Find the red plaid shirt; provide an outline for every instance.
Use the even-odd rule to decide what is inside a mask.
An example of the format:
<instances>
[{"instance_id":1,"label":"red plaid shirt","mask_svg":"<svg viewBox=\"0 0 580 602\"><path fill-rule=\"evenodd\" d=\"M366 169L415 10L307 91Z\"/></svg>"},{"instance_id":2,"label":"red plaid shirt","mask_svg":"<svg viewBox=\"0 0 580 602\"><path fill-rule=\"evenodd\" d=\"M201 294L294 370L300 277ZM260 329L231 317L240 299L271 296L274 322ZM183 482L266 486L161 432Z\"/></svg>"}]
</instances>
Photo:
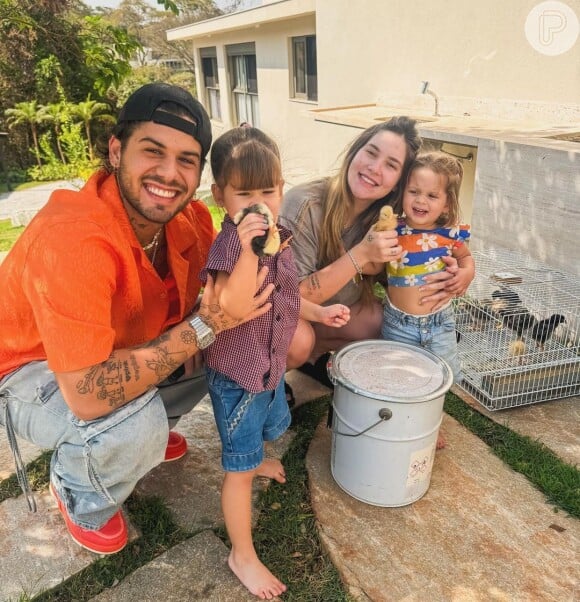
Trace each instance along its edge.
<instances>
[{"instance_id":1,"label":"red plaid shirt","mask_svg":"<svg viewBox=\"0 0 580 602\"><path fill-rule=\"evenodd\" d=\"M248 391L255 393L275 389L286 370L287 353L298 322L300 303L299 285L297 271L292 250L287 246L274 256L259 258L259 267L268 266L269 271L261 291L268 283L275 283L275 288L270 298L273 307L264 315L234 328L219 333L214 343L203 351L207 366L226 375ZM219 271L231 273L241 253L241 247L236 227L230 218L226 215L220 232L211 247L207 263L200 275L202 282L206 282L208 272L214 275ZM281 241L286 241L291 235L289 229L279 226Z\"/></svg>"}]
</instances>

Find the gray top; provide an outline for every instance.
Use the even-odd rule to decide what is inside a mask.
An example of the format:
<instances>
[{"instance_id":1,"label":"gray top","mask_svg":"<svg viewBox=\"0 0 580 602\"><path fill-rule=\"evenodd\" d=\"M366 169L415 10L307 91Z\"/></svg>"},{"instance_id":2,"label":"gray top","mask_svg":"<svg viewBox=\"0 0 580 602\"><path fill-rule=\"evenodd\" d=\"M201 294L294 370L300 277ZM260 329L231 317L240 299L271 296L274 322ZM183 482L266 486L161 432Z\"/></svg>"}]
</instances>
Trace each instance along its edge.
<instances>
[{"instance_id":1,"label":"gray top","mask_svg":"<svg viewBox=\"0 0 580 602\"><path fill-rule=\"evenodd\" d=\"M293 235L292 247L297 265L299 280L301 281L311 274L326 266L318 264L317 255L319 244L319 232L323 217L324 196L328 179L321 179L293 187L285 194L279 217L279 223L291 230ZM327 300L324 305L339 303L351 306L360 299L362 291L361 285L351 280L332 297ZM349 248L353 246L356 233L353 229L344 230L343 237L345 248Z\"/></svg>"}]
</instances>

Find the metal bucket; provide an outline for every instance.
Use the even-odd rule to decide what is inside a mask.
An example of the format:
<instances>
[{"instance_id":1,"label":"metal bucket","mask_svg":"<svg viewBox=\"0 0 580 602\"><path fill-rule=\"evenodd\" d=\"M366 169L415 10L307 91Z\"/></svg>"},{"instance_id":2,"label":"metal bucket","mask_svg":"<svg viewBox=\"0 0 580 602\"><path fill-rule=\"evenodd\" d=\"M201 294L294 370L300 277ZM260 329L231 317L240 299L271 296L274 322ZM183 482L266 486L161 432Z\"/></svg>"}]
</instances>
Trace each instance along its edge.
<instances>
[{"instance_id":1,"label":"metal bucket","mask_svg":"<svg viewBox=\"0 0 580 602\"><path fill-rule=\"evenodd\" d=\"M447 363L429 351L403 343L379 340L369 340L348 345L330 358L328 366L329 377L335 385L333 401L331 472L338 485L354 498L372 505L392 507L407 505L421 498L429 487L438 433L442 418L444 398L453 381L453 374Z\"/></svg>"}]
</instances>

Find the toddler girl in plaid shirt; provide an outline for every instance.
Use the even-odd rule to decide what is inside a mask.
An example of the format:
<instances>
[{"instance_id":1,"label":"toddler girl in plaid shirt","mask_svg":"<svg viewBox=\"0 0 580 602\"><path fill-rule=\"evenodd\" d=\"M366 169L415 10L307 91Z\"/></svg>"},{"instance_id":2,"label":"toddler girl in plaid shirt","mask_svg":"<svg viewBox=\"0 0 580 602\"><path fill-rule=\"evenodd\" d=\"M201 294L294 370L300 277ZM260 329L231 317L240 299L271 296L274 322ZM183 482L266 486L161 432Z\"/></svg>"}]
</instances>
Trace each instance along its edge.
<instances>
[{"instance_id":1,"label":"toddler girl in plaid shirt","mask_svg":"<svg viewBox=\"0 0 580 602\"><path fill-rule=\"evenodd\" d=\"M250 592L262 599L271 599L287 589L258 558L252 541L251 524L251 494L253 477L258 476L272 478L281 483L285 482L285 472L280 460L264 458L264 442L278 439L290 425L291 418L284 389L284 377L288 347L301 318L337 327L345 325L350 316L348 307L338 304L324 307L300 298L297 272L291 247L291 231L279 226L280 248L274 255L258 256L252 247L253 239L265 235L272 227L262 213L250 212L240 219L240 212L256 204L266 205L276 223L283 193L283 183L279 151L276 144L260 130L252 127L239 127L226 132L213 143L211 154L211 165L214 181L212 193L217 204L226 210L221 230L213 244L200 280L206 281L209 272L213 277L220 305L232 316L244 317L252 305L259 279L266 276L260 289L274 283L270 310L260 317L218 334L216 341L204 351L209 391L222 444L222 463L225 473L222 491L222 507L226 526L232 545L228 561L230 568Z\"/></svg>"}]
</instances>

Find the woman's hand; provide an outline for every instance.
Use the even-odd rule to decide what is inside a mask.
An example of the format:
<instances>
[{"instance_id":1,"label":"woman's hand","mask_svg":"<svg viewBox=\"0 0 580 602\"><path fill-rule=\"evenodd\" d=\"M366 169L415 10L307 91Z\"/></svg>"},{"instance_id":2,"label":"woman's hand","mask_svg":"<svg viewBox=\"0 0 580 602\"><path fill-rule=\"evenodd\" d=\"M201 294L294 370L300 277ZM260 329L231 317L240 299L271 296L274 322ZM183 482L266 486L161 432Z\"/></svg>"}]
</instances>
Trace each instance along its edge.
<instances>
[{"instance_id":1,"label":"woman's hand","mask_svg":"<svg viewBox=\"0 0 580 602\"><path fill-rule=\"evenodd\" d=\"M198 312L200 317L213 329L216 334L220 332L231 328L265 314L272 306L271 302L266 302L274 289L274 283L268 284L260 294L256 293L252 306L252 310L242 319L235 319L225 312L219 303L219 301L214 289L214 280L209 274L205 285ZM257 280L256 291L259 291L264 282L268 272L267 266L263 266L258 273Z\"/></svg>"},{"instance_id":2,"label":"woman's hand","mask_svg":"<svg viewBox=\"0 0 580 602\"><path fill-rule=\"evenodd\" d=\"M445 305L454 297L463 295L466 291L474 276L474 271L468 268L459 268L457 260L451 256L445 256L440 259L448 266L444 271L439 272L425 276L425 280L429 283L420 287L420 291L426 294L421 300L421 304L432 304L431 311L437 311Z\"/></svg>"},{"instance_id":3,"label":"woman's hand","mask_svg":"<svg viewBox=\"0 0 580 602\"><path fill-rule=\"evenodd\" d=\"M396 230L375 231L372 226L363 239L354 247L360 256L356 258L361 259L361 265L368 263L384 263L398 259L402 253L402 248L398 243L398 239Z\"/></svg>"}]
</instances>

